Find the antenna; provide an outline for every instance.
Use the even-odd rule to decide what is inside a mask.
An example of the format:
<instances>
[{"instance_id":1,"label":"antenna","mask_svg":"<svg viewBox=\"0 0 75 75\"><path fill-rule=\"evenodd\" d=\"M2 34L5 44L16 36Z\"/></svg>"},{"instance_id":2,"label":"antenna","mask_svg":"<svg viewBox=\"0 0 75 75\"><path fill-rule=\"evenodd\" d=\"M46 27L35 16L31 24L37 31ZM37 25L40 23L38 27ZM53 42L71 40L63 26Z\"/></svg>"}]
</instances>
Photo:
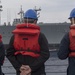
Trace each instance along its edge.
<instances>
[{"instance_id":1,"label":"antenna","mask_svg":"<svg viewBox=\"0 0 75 75\"><path fill-rule=\"evenodd\" d=\"M40 12L37 11L41 11L41 8L37 9L35 5L34 11L35 10L37 14L39 19L40 15ZM38 12L39 13L37 13L37 12Z\"/></svg>"},{"instance_id":2,"label":"antenna","mask_svg":"<svg viewBox=\"0 0 75 75\"><path fill-rule=\"evenodd\" d=\"M20 15L20 19L21 23L23 22L23 18L24 12L22 9L22 5L21 4L21 8L19 13L17 14Z\"/></svg>"},{"instance_id":3,"label":"antenna","mask_svg":"<svg viewBox=\"0 0 75 75\"><path fill-rule=\"evenodd\" d=\"M0 26L1 24L1 13L3 10L2 9L2 5L0 5ZM1 4L1 0L0 0L0 4Z\"/></svg>"}]
</instances>

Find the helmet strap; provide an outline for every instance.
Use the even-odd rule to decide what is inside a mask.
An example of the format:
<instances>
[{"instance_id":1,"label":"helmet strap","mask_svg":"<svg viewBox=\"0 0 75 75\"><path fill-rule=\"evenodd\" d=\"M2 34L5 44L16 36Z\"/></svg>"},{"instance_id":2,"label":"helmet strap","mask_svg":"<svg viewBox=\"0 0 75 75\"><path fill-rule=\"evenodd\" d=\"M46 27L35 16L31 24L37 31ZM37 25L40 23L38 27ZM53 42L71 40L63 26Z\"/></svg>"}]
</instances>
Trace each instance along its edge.
<instances>
[{"instance_id":1,"label":"helmet strap","mask_svg":"<svg viewBox=\"0 0 75 75\"><path fill-rule=\"evenodd\" d=\"M75 18L72 18L71 21L72 25L74 25L75 23Z\"/></svg>"},{"instance_id":2,"label":"helmet strap","mask_svg":"<svg viewBox=\"0 0 75 75\"><path fill-rule=\"evenodd\" d=\"M28 26L28 16L27 18L27 28Z\"/></svg>"}]
</instances>

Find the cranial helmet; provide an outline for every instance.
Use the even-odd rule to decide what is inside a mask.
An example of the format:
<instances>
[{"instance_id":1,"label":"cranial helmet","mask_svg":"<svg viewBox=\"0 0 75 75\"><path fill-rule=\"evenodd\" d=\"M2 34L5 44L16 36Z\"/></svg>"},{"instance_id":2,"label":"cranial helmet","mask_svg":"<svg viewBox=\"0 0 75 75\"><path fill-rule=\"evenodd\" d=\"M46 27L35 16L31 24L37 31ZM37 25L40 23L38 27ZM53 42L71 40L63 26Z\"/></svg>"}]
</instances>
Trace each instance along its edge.
<instances>
[{"instance_id":1,"label":"cranial helmet","mask_svg":"<svg viewBox=\"0 0 75 75\"><path fill-rule=\"evenodd\" d=\"M71 11L69 19L74 18L75 18L75 8Z\"/></svg>"},{"instance_id":2,"label":"cranial helmet","mask_svg":"<svg viewBox=\"0 0 75 75\"><path fill-rule=\"evenodd\" d=\"M37 14L35 10L31 9L27 10L24 14L24 18L27 18L36 19L37 21L38 17L37 19Z\"/></svg>"}]
</instances>

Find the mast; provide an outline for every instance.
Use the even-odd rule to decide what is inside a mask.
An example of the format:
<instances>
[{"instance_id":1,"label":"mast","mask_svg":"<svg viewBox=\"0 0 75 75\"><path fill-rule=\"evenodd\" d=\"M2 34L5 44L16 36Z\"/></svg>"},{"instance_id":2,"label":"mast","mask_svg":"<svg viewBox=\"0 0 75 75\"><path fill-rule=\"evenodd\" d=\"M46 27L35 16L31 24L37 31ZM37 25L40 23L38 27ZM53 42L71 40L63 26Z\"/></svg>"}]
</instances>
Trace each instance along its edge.
<instances>
[{"instance_id":1,"label":"mast","mask_svg":"<svg viewBox=\"0 0 75 75\"><path fill-rule=\"evenodd\" d=\"M24 11L22 10L22 6L21 4L21 8L19 13L17 14L20 15L20 22L23 23L23 21Z\"/></svg>"},{"instance_id":2,"label":"mast","mask_svg":"<svg viewBox=\"0 0 75 75\"><path fill-rule=\"evenodd\" d=\"M21 8L19 13L17 14L20 15L20 23L23 23L24 19L23 17L24 15L24 11L22 10L22 6L21 4ZM36 11L38 19L40 16L40 12L37 11L41 11L41 8L37 9L36 10L36 5L34 9Z\"/></svg>"},{"instance_id":3,"label":"mast","mask_svg":"<svg viewBox=\"0 0 75 75\"><path fill-rule=\"evenodd\" d=\"M3 10L2 9L1 0L0 1L0 26L1 24L1 13Z\"/></svg>"},{"instance_id":4,"label":"mast","mask_svg":"<svg viewBox=\"0 0 75 75\"><path fill-rule=\"evenodd\" d=\"M37 11L41 11L41 8L37 9L35 5L34 11L35 10L38 16L39 19L40 15L40 12Z\"/></svg>"}]
</instances>

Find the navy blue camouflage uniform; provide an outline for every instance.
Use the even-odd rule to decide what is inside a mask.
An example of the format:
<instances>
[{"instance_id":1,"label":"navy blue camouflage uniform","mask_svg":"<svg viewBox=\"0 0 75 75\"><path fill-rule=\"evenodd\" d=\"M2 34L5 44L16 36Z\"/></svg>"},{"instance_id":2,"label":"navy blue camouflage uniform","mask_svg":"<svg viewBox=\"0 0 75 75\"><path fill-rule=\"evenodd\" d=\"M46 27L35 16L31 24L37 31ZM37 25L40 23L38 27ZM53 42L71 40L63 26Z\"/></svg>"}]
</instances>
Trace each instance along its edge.
<instances>
[{"instance_id":1,"label":"navy blue camouflage uniform","mask_svg":"<svg viewBox=\"0 0 75 75\"><path fill-rule=\"evenodd\" d=\"M20 73L20 68L22 64L27 65L29 65L32 71L31 75L46 75L45 70L45 63L44 65L45 61L47 61L50 55L49 51L48 42L44 34L42 33L40 33L38 41L41 49L40 51L41 51L39 59L38 57L37 59L30 56L27 56L19 54L15 56L14 54L15 52L14 45L13 47L14 36L11 37L8 49L6 51L7 55L6 55L10 62L11 62L17 73L16 75L19 75Z\"/></svg>"},{"instance_id":2,"label":"navy blue camouflage uniform","mask_svg":"<svg viewBox=\"0 0 75 75\"><path fill-rule=\"evenodd\" d=\"M69 33L65 34L65 35L61 41L58 53L57 52L59 59L63 60L68 58L68 62L67 75L75 75L75 57L69 57L69 54L71 50L70 50L69 46L70 44Z\"/></svg>"},{"instance_id":3,"label":"navy blue camouflage uniform","mask_svg":"<svg viewBox=\"0 0 75 75\"><path fill-rule=\"evenodd\" d=\"M1 34L0 37L0 75L4 75L4 72L3 74L1 66L3 66L5 55L5 49L2 41L1 40Z\"/></svg>"}]
</instances>

